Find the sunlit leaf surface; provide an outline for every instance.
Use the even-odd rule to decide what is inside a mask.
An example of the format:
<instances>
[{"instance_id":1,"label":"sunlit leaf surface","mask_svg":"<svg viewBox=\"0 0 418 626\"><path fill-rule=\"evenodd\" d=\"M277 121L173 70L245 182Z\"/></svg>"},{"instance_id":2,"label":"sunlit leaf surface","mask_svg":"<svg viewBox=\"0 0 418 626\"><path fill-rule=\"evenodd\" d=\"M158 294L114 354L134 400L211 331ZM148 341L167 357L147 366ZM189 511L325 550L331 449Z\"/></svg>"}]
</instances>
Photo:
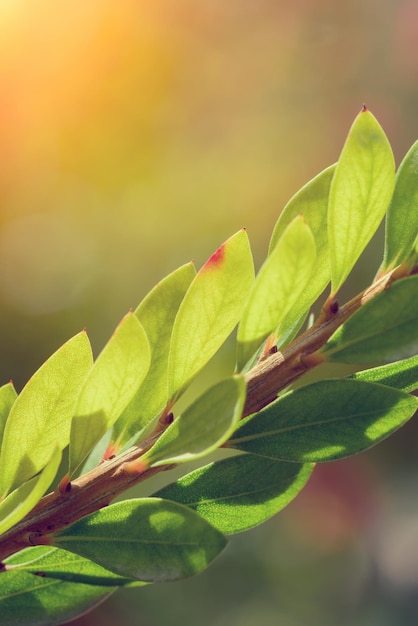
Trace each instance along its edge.
<instances>
[{"instance_id":1,"label":"sunlit leaf surface","mask_svg":"<svg viewBox=\"0 0 418 626\"><path fill-rule=\"evenodd\" d=\"M331 185L328 212L328 230L332 283L332 290L335 294L342 285L382 220L392 195L395 176L395 163L390 145L382 129L372 114L364 109L353 123L339 159Z\"/></svg>"},{"instance_id":2,"label":"sunlit leaf surface","mask_svg":"<svg viewBox=\"0 0 418 626\"><path fill-rule=\"evenodd\" d=\"M150 362L150 350L148 340L140 323L133 313L129 313L122 320L95 362L80 392L71 428L69 471L70 475L75 471L95 445L118 418L141 384L147 373Z\"/></svg>"},{"instance_id":3,"label":"sunlit leaf surface","mask_svg":"<svg viewBox=\"0 0 418 626\"><path fill-rule=\"evenodd\" d=\"M240 319L245 301L254 279L253 261L246 231L241 230L225 242L209 259L195 277L181 304L174 323L169 360L169 397L174 398L214 355L230 334Z\"/></svg>"},{"instance_id":4,"label":"sunlit leaf surface","mask_svg":"<svg viewBox=\"0 0 418 626\"><path fill-rule=\"evenodd\" d=\"M78 584L57 579L45 578L26 572L13 570L0 573L0 613L2 626L48 626L62 624L79 616L85 612L92 609L108 597L116 588L103 587L83 584Z\"/></svg>"},{"instance_id":5,"label":"sunlit leaf surface","mask_svg":"<svg viewBox=\"0 0 418 626\"><path fill-rule=\"evenodd\" d=\"M245 400L246 390L244 378L240 376L234 376L215 385L209 389L184 411L168 428L161 436L156 443L140 460L147 466L154 466L192 461L208 454L216 449L226 441L241 418Z\"/></svg>"},{"instance_id":6,"label":"sunlit leaf surface","mask_svg":"<svg viewBox=\"0 0 418 626\"><path fill-rule=\"evenodd\" d=\"M288 226L261 268L247 300L238 330L238 369L242 369L248 360L254 353L265 338L271 333L279 334L287 329L295 320L287 319L287 315L303 295L310 278L316 257L316 247L312 232L302 216L297 216Z\"/></svg>"},{"instance_id":7,"label":"sunlit leaf surface","mask_svg":"<svg viewBox=\"0 0 418 626\"><path fill-rule=\"evenodd\" d=\"M418 356L416 355L407 359L385 365L361 371L354 374L350 377L359 380L364 380L370 382L374 382L396 388L406 392L410 392L414 390L418 389Z\"/></svg>"},{"instance_id":8,"label":"sunlit leaf surface","mask_svg":"<svg viewBox=\"0 0 418 626\"><path fill-rule=\"evenodd\" d=\"M291 502L305 485L311 474L314 466L310 464L289 463L268 459L254 455L240 455L205 466L190 473L157 492L155 495L181 503L195 510L215 527L225 534L232 534L244 531L262 523L277 513Z\"/></svg>"},{"instance_id":9,"label":"sunlit leaf surface","mask_svg":"<svg viewBox=\"0 0 418 626\"><path fill-rule=\"evenodd\" d=\"M14 403L6 424L0 458L0 494L5 495L8 491L30 479L47 464L58 442L61 450L68 445L71 423L77 398L82 384L92 364L91 348L86 333L82 332L71 339L52 355L30 379Z\"/></svg>"},{"instance_id":10,"label":"sunlit leaf surface","mask_svg":"<svg viewBox=\"0 0 418 626\"><path fill-rule=\"evenodd\" d=\"M168 401L168 360L172 329L177 312L181 302L196 273L193 263L188 263L170 274L159 283L155 287L138 307L135 312L145 331L151 348L151 364L145 380L114 426L112 437L112 441L122 446L164 409Z\"/></svg>"},{"instance_id":11,"label":"sunlit leaf surface","mask_svg":"<svg viewBox=\"0 0 418 626\"><path fill-rule=\"evenodd\" d=\"M133 499L115 504L90 515L53 535L53 541L55 545L95 561L107 569L123 576L149 582L159 582L180 579L197 573L205 569L226 545L226 538L196 513L183 505L157 498L144 499Z\"/></svg>"},{"instance_id":12,"label":"sunlit leaf surface","mask_svg":"<svg viewBox=\"0 0 418 626\"><path fill-rule=\"evenodd\" d=\"M28 572L39 575L45 578L49 578L92 585L112 587L119 586L138 586L143 583L119 576L97 564L76 554L50 546L38 546L32 548L28 548L5 560L6 571Z\"/></svg>"},{"instance_id":13,"label":"sunlit leaf surface","mask_svg":"<svg viewBox=\"0 0 418 626\"><path fill-rule=\"evenodd\" d=\"M412 276L397 281L388 289L379 294L365 304L352 315L330 338L326 344L321 350L321 354L329 361L348 363L368 363L372 364L385 363L409 357L415 355L418 349L418 276Z\"/></svg>"},{"instance_id":14,"label":"sunlit leaf surface","mask_svg":"<svg viewBox=\"0 0 418 626\"><path fill-rule=\"evenodd\" d=\"M41 498L49 487L54 479L58 471L62 455L58 444L56 448L53 452L49 461L39 474L10 493L0 504L0 534L4 533L27 515L31 511Z\"/></svg>"},{"instance_id":15,"label":"sunlit leaf surface","mask_svg":"<svg viewBox=\"0 0 418 626\"><path fill-rule=\"evenodd\" d=\"M396 176L394 193L388 209L386 218L385 247L384 259L381 271L387 271L406 261L413 251L414 243L418 233L418 140L412 146L401 163Z\"/></svg>"},{"instance_id":16,"label":"sunlit leaf surface","mask_svg":"<svg viewBox=\"0 0 418 626\"><path fill-rule=\"evenodd\" d=\"M14 402L16 400L17 394L14 387L12 381L0 387L0 451L4 430L9 413Z\"/></svg>"},{"instance_id":17,"label":"sunlit leaf surface","mask_svg":"<svg viewBox=\"0 0 418 626\"><path fill-rule=\"evenodd\" d=\"M317 462L334 460L346 457L371 447L401 426L414 414L418 407L418 399L395 389L378 384L349 379L335 380L320 381L288 393L256 414L243 421L229 442L231 447L266 457L301 462L306 461Z\"/></svg>"}]
</instances>

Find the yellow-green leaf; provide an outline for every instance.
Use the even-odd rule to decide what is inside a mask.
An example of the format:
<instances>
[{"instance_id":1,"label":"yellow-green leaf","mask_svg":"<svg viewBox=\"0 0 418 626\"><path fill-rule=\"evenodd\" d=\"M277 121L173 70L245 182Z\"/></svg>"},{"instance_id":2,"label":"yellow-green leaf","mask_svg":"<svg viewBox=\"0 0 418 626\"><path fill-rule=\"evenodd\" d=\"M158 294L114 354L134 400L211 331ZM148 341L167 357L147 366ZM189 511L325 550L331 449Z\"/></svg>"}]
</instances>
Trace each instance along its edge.
<instances>
[{"instance_id":1,"label":"yellow-green leaf","mask_svg":"<svg viewBox=\"0 0 418 626\"><path fill-rule=\"evenodd\" d=\"M138 389L147 374L150 362L150 348L145 332L134 313L128 313L119 324L111 338L96 360L80 392L71 428L69 474L73 474L94 446L109 429L121 414Z\"/></svg>"},{"instance_id":2,"label":"yellow-green leaf","mask_svg":"<svg viewBox=\"0 0 418 626\"><path fill-rule=\"evenodd\" d=\"M86 376L92 365L92 358L90 344L85 332L81 332L67 342L43 364L28 382L14 403L6 423L0 457L0 497L4 497L10 491L30 479L46 466L57 443L64 449L68 444L72 419L78 394Z\"/></svg>"},{"instance_id":3,"label":"yellow-green leaf","mask_svg":"<svg viewBox=\"0 0 418 626\"><path fill-rule=\"evenodd\" d=\"M395 174L395 164L391 148L387 138L374 116L365 108L357 117L351 128L339 159L330 189L328 216L328 232L331 266L332 290L334 294L338 291L377 229L382 220L391 198L394 186Z\"/></svg>"}]
</instances>

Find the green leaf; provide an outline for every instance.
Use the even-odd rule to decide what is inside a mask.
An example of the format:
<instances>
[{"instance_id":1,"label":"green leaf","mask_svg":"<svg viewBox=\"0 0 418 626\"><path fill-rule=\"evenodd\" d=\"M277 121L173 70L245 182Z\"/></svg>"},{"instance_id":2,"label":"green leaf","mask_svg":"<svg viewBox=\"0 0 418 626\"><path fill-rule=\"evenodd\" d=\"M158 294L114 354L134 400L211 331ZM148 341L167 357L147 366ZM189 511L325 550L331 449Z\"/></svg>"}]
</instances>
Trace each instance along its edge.
<instances>
[{"instance_id":1,"label":"green leaf","mask_svg":"<svg viewBox=\"0 0 418 626\"><path fill-rule=\"evenodd\" d=\"M418 140L410 149L403 160L397 172L394 191L386 216L385 249L384 259L381 270L383 272L388 271L407 260L414 251L414 243L418 233Z\"/></svg>"},{"instance_id":2,"label":"green leaf","mask_svg":"<svg viewBox=\"0 0 418 626\"><path fill-rule=\"evenodd\" d=\"M20 571L29 572L45 578L50 578L73 582L107 587L124 586L140 586L144 583L120 576L109 571L96 563L70 552L49 546L39 546L23 550L5 560L6 571Z\"/></svg>"},{"instance_id":3,"label":"green leaf","mask_svg":"<svg viewBox=\"0 0 418 626\"><path fill-rule=\"evenodd\" d=\"M150 362L150 348L145 332L134 313L129 313L122 320L95 362L80 392L71 428L69 463L69 474L73 474L94 446L111 427L130 401L146 376Z\"/></svg>"},{"instance_id":4,"label":"green leaf","mask_svg":"<svg viewBox=\"0 0 418 626\"><path fill-rule=\"evenodd\" d=\"M44 468L57 444L62 450L68 445L72 418L79 390L92 364L92 358L90 344L85 332L81 332L67 342L43 364L28 382L12 406L6 425L0 457L0 497L27 481Z\"/></svg>"},{"instance_id":5,"label":"green leaf","mask_svg":"<svg viewBox=\"0 0 418 626\"><path fill-rule=\"evenodd\" d=\"M246 387L244 378L240 376L234 376L211 387L179 416L160 437L151 449L140 460L148 467L157 466L172 463L188 462L202 457L212 452L224 443L232 433L236 425L241 418L246 396Z\"/></svg>"},{"instance_id":6,"label":"green leaf","mask_svg":"<svg viewBox=\"0 0 418 626\"><path fill-rule=\"evenodd\" d=\"M395 166L392 151L386 136L377 121L371 113L364 109L357 117L352 126L338 162L330 190L328 216L328 232L331 264L332 290L334 294L339 290L366 246L377 229L385 213L393 192L395 173Z\"/></svg>"},{"instance_id":7,"label":"green leaf","mask_svg":"<svg viewBox=\"0 0 418 626\"><path fill-rule=\"evenodd\" d=\"M418 357L417 355L410 358L374 368L369 369L358 372L350 376L350 378L378 383L399 389L405 392L410 392L418 389Z\"/></svg>"},{"instance_id":8,"label":"green leaf","mask_svg":"<svg viewBox=\"0 0 418 626\"><path fill-rule=\"evenodd\" d=\"M173 324L179 307L189 286L196 274L193 263L188 263L167 276L152 290L138 307L135 312L147 335L151 350L151 365L145 380L114 426L112 441L117 442L118 447L122 447L155 417L162 412L168 402L168 358Z\"/></svg>"},{"instance_id":9,"label":"green leaf","mask_svg":"<svg viewBox=\"0 0 418 626\"><path fill-rule=\"evenodd\" d=\"M418 276L412 276L397 281L389 288L371 299L352 315L330 338L320 352L329 362L356 363L385 363L413 356L417 352L418 338Z\"/></svg>"},{"instance_id":10,"label":"green leaf","mask_svg":"<svg viewBox=\"0 0 418 626\"><path fill-rule=\"evenodd\" d=\"M60 448L57 445L51 456L51 458L47 464L39 474L10 493L0 504L0 535L4 533L25 517L34 507L42 497L53 481L58 471L62 455Z\"/></svg>"},{"instance_id":11,"label":"green leaf","mask_svg":"<svg viewBox=\"0 0 418 626\"><path fill-rule=\"evenodd\" d=\"M98 563L107 569L123 576L149 582L171 581L193 575L205 569L226 545L226 538L192 510L176 503L156 498L144 498L119 502L86 517L51 537L55 545L81 555Z\"/></svg>"},{"instance_id":12,"label":"green leaf","mask_svg":"<svg viewBox=\"0 0 418 626\"><path fill-rule=\"evenodd\" d=\"M240 319L245 300L253 282L254 276L253 261L246 231L241 230L225 242L209 259L194 279L181 304L174 324L169 359L169 398L174 399L214 355L232 331Z\"/></svg>"},{"instance_id":13,"label":"green leaf","mask_svg":"<svg viewBox=\"0 0 418 626\"><path fill-rule=\"evenodd\" d=\"M273 251L288 225L296 217L301 214L312 231L316 247L316 260L311 272L310 279L302 295L290 312L287 324L292 325L292 321L305 316L306 312L321 294L330 280L330 266L327 225L328 215L328 201L330 188L336 165L332 165L320 173L299 190L288 203L282 211L274 228L269 247L269 253Z\"/></svg>"},{"instance_id":14,"label":"green leaf","mask_svg":"<svg viewBox=\"0 0 418 626\"><path fill-rule=\"evenodd\" d=\"M14 387L12 381L0 387L0 451L3 437L4 429L12 406L17 397L17 394Z\"/></svg>"},{"instance_id":15,"label":"green leaf","mask_svg":"<svg viewBox=\"0 0 418 626\"><path fill-rule=\"evenodd\" d=\"M259 525L277 513L293 500L305 485L312 472L314 465L282 462L251 455L239 455L199 468L159 491L154 495L181 503L193 509L220 531L226 534L239 533Z\"/></svg>"},{"instance_id":16,"label":"green leaf","mask_svg":"<svg viewBox=\"0 0 418 626\"><path fill-rule=\"evenodd\" d=\"M277 335L287 330L296 320L287 316L303 295L310 278L316 257L316 247L312 232L302 216L298 215L288 226L261 268L258 274L245 306L238 330L238 353L237 357L238 369L242 369L246 363L267 336L275 331Z\"/></svg>"},{"instance_id":17,"label":"green leaf","mask_svg":"<svg viewBox=\"0 0 418 626\"><path fill-rule=\"evenodd\" d=\"M395 389L381 385L357 380L346 379L342 380L323 380L290 392L265 408L242 422L227 445L231 447L266 457L301 462L307 461L322 462L344 458L371 447L400 427L412 416L418 407L418 399Z\"/></svg>"},{"instance_id":18,"label":"green leaf","mask_svg":"<svg viewBox=\"0 0 418 626\"><path fill-rule=\"evenodd\" d=\"M37 576L30 573L17 571L8 571L0 573L0 613L2 626L49 626L62 624L79 616L92 609L111 595L115 588L103 587L74 583Z\"/></svg>"}]
</instances>

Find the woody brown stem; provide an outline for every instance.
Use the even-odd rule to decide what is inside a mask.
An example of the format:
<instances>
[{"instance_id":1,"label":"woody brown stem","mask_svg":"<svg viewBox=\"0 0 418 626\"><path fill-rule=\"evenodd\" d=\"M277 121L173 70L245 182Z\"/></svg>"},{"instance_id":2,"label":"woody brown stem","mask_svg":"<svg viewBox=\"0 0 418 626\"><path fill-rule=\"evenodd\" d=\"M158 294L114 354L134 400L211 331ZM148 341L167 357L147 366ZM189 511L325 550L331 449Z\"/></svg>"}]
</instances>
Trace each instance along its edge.
<instances>
[{"instance_id":1,"label":"woody brown stem","mask_svg":"<svg viewBox=\"0 0 418 626\"><path fill-rule=\"evenodd\" d=\"M8 556L26 547L43 543L48 535L107 505L120 493L168 467L158 467L141 471L139 462L137 472L132 472L132 468L141 457L155 442L164 430L160 423L158 431L136 446L110 459L104 461L94 469L71 482L66 490L59 489L44 496L32 511L22 520L11 529L0 537L0 570L2 561ZM381 277L367 289L340 308L329 299L325 304L316 323L281 351L268 356L246 374L247 396L243 417L256 412L274 400L279 392L322 361L317 351L322 347L337 328L365 303L389 287L397 279L406 275L405 269L401 266Z\"/></svg>"}]
</instances>

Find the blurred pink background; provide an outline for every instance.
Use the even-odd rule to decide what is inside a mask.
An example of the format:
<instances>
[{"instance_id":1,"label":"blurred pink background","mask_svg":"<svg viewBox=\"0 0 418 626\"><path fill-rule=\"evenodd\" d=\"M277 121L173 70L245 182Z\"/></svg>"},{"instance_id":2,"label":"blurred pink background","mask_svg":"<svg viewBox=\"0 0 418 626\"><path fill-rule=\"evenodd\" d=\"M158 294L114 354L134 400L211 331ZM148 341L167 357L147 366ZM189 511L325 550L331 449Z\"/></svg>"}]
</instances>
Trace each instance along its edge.
<instances>
[{"instance_id":1,"label":"blurred pink background","mask_svg":"<svg viewBox=\"0 0 418 626\"><path fill-rule=\"evenodd\" d=\"M155 0L95 0L58 3L51 0L0 0L0 287L1 385L12 378L19 389L50 353L85 326L97 353L121 317L165 274L193 258L198 266L230 235L246 225L258 265L266 253L269 237L281 208L304 182L336 160L354 117L365 102L385 129L398 161L418 136L418 4L413 0L368 0L336 3L329 0L229 0ZM73 623L79 626L160 626L181 624L258 626L415 625L418 621L418 505L414 499L418 483L415 442L417 428L412 423L378 448L352 460L319 467L307 488L287 510L261 528L232 539L230 548L203 575L182 583L120 591L95 612ZM353 272L349 288L354 292L364 287L379 265L382 253L381 232Z\"/></svg>"}]
</instances>

